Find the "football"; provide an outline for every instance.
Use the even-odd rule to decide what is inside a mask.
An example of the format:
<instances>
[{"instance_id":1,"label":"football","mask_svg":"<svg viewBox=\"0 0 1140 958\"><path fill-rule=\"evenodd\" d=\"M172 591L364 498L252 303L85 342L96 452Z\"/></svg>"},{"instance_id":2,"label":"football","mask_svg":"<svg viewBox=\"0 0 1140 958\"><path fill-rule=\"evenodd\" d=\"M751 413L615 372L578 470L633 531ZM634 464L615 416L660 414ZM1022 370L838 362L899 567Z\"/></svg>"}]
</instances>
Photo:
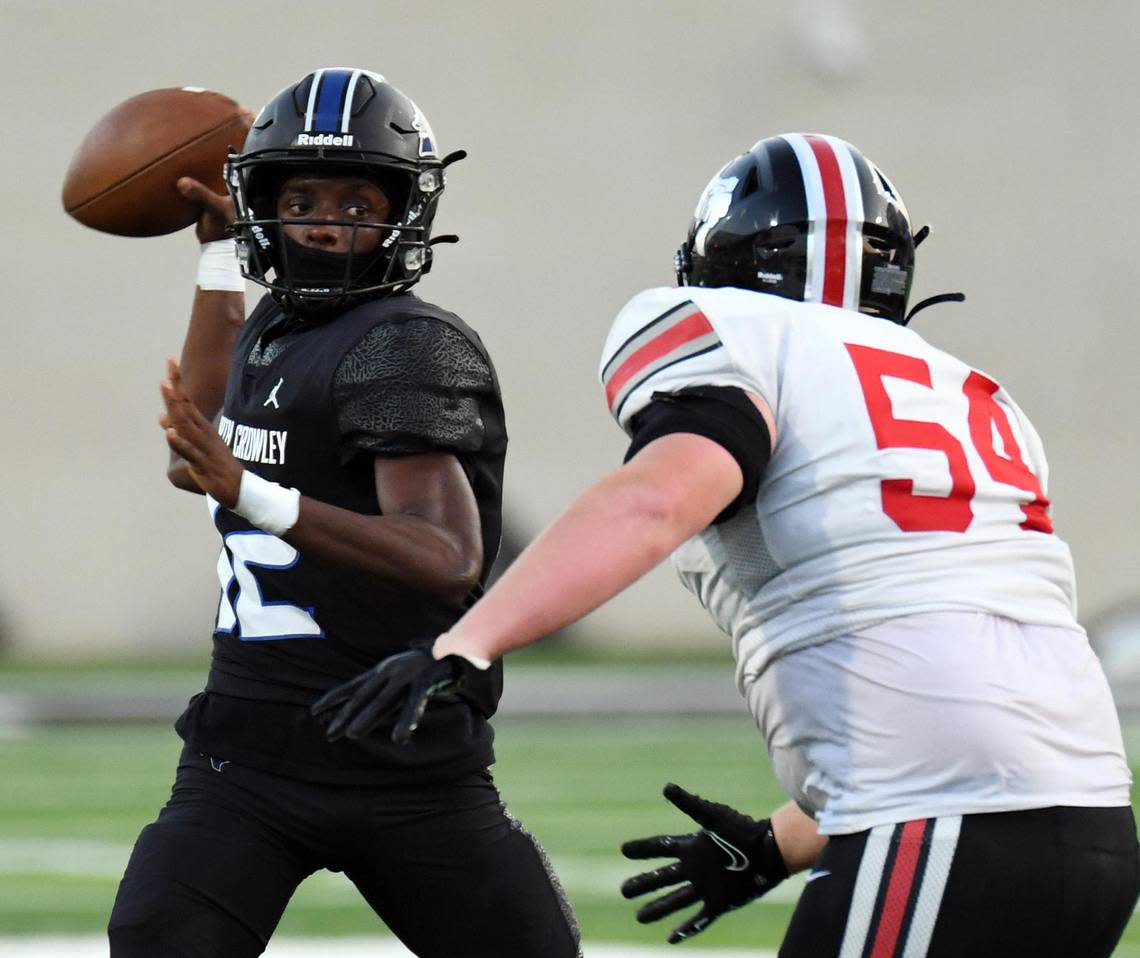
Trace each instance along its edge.
<instances>
[{"instance_id":1,"label":"football","mask_svg":"<svg viewBox=\"0 0 1140 958\"><path fill-rule=\"evenodd\" d=\"M175 184L181 176L192 176L219 193L225 193L223 167L230 147L241 149L254 114L223 94L194 87L154 89L125 100L98 120L77 148L63 182L62 201L65 211L82 224L110 234L140 237L162 235L185 228L197 221L198 209L180 194Z\"/></svg>"}]
</instances>

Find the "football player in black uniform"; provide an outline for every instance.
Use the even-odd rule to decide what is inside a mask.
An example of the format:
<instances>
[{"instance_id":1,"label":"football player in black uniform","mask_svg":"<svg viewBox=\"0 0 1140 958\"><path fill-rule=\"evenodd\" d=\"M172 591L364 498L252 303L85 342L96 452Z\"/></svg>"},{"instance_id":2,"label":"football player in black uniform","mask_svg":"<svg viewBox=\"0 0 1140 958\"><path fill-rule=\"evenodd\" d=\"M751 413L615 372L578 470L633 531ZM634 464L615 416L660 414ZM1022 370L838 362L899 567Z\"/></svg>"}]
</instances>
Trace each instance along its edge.
<instances>
[{"instance_id":1,"label":"football player in black uniform","mask_svg":"<svg viewBox=\"0 0 1140 958\"><path fill-rule=\"evenodd\" d=\"M417 750L393 745L389 733L331 743L308 708L321 694L380 660L430 642L477 599L498 547L506 431L494 368L477 335L457 317L408 291L431 265L431 225L448 164L463 154L439 158L431 128L414 103L376 74L360 69L317 70L275 96L256 119L242 151L227 164L228 199L187 178L178 187L203 210L197 227L204 255L181 363L171 360L162 391L173 484L204 496L224 544L217 564L221 587L209 678L176 724L184 743L171 799L136 842L108 926L113 958L260 955L299 882L320 869L343 871L390 929L422 958L569 958L579 953L577 924L541 848L503 805L486 768L493 762L491 716L501 688L501 670L469 667L461 689L424 715ZM267 287L268 293L244 320L244 277Z\"/></svg>"}]
</instances>

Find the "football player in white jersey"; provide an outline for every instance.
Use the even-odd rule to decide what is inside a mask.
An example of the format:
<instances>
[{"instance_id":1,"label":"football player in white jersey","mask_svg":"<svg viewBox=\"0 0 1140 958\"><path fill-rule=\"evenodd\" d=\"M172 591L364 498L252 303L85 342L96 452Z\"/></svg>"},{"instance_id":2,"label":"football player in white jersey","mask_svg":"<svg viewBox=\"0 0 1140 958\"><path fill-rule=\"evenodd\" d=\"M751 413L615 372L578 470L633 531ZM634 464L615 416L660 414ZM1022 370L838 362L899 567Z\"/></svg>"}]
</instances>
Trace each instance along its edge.
<instances>
[{"instance_id":1,"label":"football player in white jersey","mask_svg":"<svg viewBox=\"0 0 1140 958\"><path fill-rule=\"evenodd\" d=\"M427 652L395 657L326 696L315 709L330 718L330 736L357 736L385 723L405 742L432 698L455 687L462 666L482 666L572 622L619 592L671 554L682 580L733 642L739 683L791 802L760 822L670 785L665 795L703 827L695 834L634 840L623 847L628 857L677 859L625 882L627 898L677 886L638 912L644 922L700 905L669 937L678 942L802 868L814 866L780 951L784 958L858 958L1108 956L1132 913L1140 882L1128 770L1111 693L1076 615L1071 553L1052 530L1043 447L1031 423L996 380L929 344L905 325L919 305L907 311L918 233L892 183L852 145L824 135L791 134L765 139L723 167L706 188L677 259L678 287L642 291L620 312L605 345L600 374L609 409L632 441L625 463L586 491L546 529L487 595Z\"/></svg>"}]
</instances>

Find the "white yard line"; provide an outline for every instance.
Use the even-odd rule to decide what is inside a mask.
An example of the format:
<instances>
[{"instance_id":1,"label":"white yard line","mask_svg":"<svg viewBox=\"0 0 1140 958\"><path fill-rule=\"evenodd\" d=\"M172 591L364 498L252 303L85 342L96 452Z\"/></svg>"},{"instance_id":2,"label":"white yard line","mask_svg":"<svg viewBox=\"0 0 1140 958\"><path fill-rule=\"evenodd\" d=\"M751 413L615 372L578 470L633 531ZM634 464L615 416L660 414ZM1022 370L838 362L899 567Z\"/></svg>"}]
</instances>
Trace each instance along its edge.
<instances>
[{"instance_id":1,"label":"white yard line","mask_svg":"<svg viewBox=\"0 0 1140 958\"><path fill-rule=\"evenodd\" d=\"M65 839L17 839L0 837L0 874L57 875L119 880L130 853L131 844ZM627 862L615 856L593 855L554 855L552 859L555 870L571 898L617 898L620 883L637 870L637 863ZM324 872L311 877L303 887L308 907L340 907L359 895L343 875ZM761 903L786 903L797 900L803 884L803 876L796 876L762 899ZM30 904L26 901L0 903L0 915L9 910L26 911ZM55 907L55 902L45 902L45 907Z\"/></svg>"},{"instance_id":2,"label":"white yard line","mask_svg":"<svg viewBox=\"0 0 1140 958\"><path fill-rule=\"evenodd\" d=\"M264 954L264 958L415 958L411 953L393 941L368 938L322 939L314 938L282 938L272 942ZM106 958L109 951L104 937L37 936L24 938L0 938L0 958ZM607 944L588 945L584 946L584 958L678 958L677 948L648 946ZM775 952L750 950L694 949L686 946L683 958L776 958Z\"/></svg>"}]
</instances>

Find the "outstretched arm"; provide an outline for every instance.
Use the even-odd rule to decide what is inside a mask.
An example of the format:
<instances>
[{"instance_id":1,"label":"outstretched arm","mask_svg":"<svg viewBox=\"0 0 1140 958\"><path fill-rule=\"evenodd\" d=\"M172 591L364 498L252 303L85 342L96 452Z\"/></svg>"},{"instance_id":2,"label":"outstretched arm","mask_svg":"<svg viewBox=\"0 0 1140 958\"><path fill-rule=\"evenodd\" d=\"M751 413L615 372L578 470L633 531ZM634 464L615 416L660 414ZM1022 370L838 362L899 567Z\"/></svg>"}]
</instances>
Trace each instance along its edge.
<instances>
[{"instance_id":1,"label":"outstretched arm","mask_svg":"<svg viewBox=\"0 0 1140 958\"><path fill-rule=\"evenodd\" d=\"M608 474L583 493L527 548L489 592L433 648L437 658L452 653L491 661L567 626L612 598L664 560L675 548L706 527L742 491L742 471L733 456L714 441L693 433L674 433L654 440L624 465Z\"/></svg>"}]
</instances>

